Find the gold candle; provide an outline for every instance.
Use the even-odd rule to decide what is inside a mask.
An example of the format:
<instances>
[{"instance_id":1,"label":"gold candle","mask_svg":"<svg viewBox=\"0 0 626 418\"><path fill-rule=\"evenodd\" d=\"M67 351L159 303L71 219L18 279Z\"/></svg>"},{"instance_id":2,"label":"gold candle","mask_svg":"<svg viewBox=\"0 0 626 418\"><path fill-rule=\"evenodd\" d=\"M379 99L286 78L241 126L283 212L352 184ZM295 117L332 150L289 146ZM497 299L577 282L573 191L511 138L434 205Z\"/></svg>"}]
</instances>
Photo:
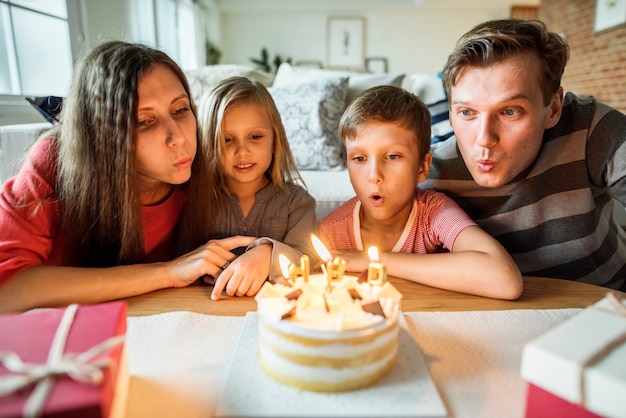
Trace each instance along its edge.
<instances>
[{"instance_id":1,"label":"gold candle","mask_svg":"<svg viewBox=\"0 0 626 418\"><path fill-rule=\"evenodd\" d=\"M301 256L300 261L300 266L295 265L289 261L288 257L282 254L279 254L279 261L282 273L284 277L289 279L293 284L296 280L298 275L302 275L305 282L309 281L308 280L310 269L310 260L307 254Z\"/></svg>"},{"instance_id":2,"label":"gold candle","mask_svg":"<svg viewBox=\"0 0 626 418\"><path fill-rule=\"evenodd\" d=\"M339 257L335 257L334 259L326 264L328 275L329 284L334 284L335 282L339 282L343 279L345 272L346 268L346 264L345 260Z\"/></svg>"},{"instance_id":3,"label":"gold candle","mask_svg":"<svg viewBox=\"0 0 626 418\"><path fill-rule=\"evenodd\" d=\"M333 284L342 280L344 276L346 268L346 264L345 260L339 257L333 258L329 251L318 237L312 234L311 238L314 248L323 262L322 267L327 278L327 290L330 291Z\"/></svg>"},{"instance_id":4,"label":"gold candle","mask_svg":"<svg viewBox=\"0 0 626 418\"><path fill-rule=\"evenodd\" d=\"M368 268L367 282L372 286L382 286L386 281L386 266L378 261L379 259L378 250L376 246L373 246L368 249L368 254L370 261Z\"/></svg>"},{"instance_id":5,"label":"gold candle","mask_svg":"<svg viewBox=\"0 0 626 418\"><path fill-rule=\"evenodd\" d=\"M305 254L301 256L300 261L300 267L304 282L308 282L308 280L310 272L310 259L308 255Z\"/></svg>"}]
</instances>

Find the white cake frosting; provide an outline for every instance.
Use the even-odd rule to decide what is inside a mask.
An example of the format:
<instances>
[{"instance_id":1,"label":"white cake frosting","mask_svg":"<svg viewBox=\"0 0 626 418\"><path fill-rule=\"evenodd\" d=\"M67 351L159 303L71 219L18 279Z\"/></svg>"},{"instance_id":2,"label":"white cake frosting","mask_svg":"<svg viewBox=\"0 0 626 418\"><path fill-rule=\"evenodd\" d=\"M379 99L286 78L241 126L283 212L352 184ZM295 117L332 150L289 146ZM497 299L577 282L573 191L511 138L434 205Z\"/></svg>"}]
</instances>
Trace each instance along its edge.
<instances>
[{"instance_id":1,"label":"white cake frosting","mask_svg":"<svg viewBox=\"0 0 626 418\"><path fill-rule=\"evenodd\" d=\"M391 370L397 355L398 333L398 319L401 295L391 284L386 283L382 286L371 286L366 283L359 283L356 277L346 276L329 289L325 275L309 275L308 281L299 276L291 286L266 283L257 296L260 330L260 360L266 372L279 381L304 389L319 391L335 391L348 390L369 385ZM379 302L382 315L366 312L362 306ZM287 296L292 292L301 293L297 299L288 300ZM354 299L349 290L358 292L360 298Z\"/></svg>"}]
</instances>

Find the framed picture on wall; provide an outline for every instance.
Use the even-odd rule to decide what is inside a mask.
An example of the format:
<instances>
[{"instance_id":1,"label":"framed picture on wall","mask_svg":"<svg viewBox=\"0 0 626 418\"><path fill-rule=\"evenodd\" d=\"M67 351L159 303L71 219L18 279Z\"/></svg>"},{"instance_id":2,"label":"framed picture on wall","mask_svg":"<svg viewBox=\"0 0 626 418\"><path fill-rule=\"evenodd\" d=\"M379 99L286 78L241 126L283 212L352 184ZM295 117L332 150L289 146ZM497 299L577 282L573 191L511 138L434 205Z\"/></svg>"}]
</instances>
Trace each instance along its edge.
<instances>
[{"instance_id":1,"label":"framed picture on wall","mask_svg":"<svg viewBox=\"0 0 626 418\"><path fill-rule=\"evenodd\" d=\"M363 68L364 62L364 18L334 18L330 17L328 21L327 31L328 45L328 65L331 67L354 68Z\"/></svg>"},{"instance_id":2,"label":"framed picture on wall","mask_svg":"<svg viewBox=\"0 0 626 418\"><path fill-rule=\"evenodd\" d=\"M388 73L388 62L386 58L382 57L369 57L365 59L365 63L366 71L377 74L382 73Z\"/></svg>"},{"instance_id":3,"label":"framed picture on wall","mask_svg":"<svg viewBox=\"0 0 626 418\"><path fill-rule=\"evenodd\" d=\"M595 7L594 30L596 32L600 31L622 24L626 23L626 0L596 0Z\"/></svg>"}]
</instances>

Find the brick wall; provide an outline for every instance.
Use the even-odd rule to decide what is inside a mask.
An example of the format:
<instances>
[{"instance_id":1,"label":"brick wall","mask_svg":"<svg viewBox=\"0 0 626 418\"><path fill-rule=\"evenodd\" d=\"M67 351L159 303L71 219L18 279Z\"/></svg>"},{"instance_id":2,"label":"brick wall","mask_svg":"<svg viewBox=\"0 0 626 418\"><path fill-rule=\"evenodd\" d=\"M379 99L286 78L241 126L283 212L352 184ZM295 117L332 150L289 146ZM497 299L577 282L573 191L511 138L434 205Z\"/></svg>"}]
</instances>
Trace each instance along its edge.
<instances>
[{"instance_id":1,"label":"brick wall","mask_svg":"<svg viewBox=\"0 0 626 418\"><path fill-rule=\"evenodd\" d=\"M571 48L570 61L566 67L562 82L564 90L595 96L598 100L614 107L626 114L626 24L617 26L594 33L595 2L601 0L541 0L539 12L539 18L546 23L549 29L564 34Z\"/></svg>"}]
</instances>

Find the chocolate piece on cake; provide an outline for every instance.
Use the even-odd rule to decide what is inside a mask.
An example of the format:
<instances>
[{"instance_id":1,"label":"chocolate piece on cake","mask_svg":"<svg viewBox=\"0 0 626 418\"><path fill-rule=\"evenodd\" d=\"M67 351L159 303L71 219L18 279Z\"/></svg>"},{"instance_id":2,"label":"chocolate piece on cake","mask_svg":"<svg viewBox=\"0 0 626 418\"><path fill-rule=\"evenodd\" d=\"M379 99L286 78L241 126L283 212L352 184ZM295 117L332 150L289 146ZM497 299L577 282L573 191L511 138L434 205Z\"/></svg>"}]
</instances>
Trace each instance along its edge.
<instances>
[{"instance_id":1,"label":"chocolate piece on cake","mask_svg":"<svg viewBox=\"0 0 626 418\"><path fill-rule=\"evenodd\" d=\"M363 311L373 314L378 315L385 317L385 315L381 305L380 304L379 300L375 300L373 301L367 302L362 304Z\"/></svg>"},{"instance_id":2,"label":"chocolate piece on cake","mask_svg":"<svg viewBox=\"0 0 626 418\"><path fill-rule=\"evenodd\" d=\"M296 311L296 307L294 304L290 309L282 314L280 319L283 320L288 318L294 315Z\"/></svg>"},{"instance_id":3,"label":"chocolate piece on cake","mask_svg":"<svg viewBox=\"0 0 626 418\"><path fill-rule=\"evenodd\" d=\"M362 298L360 294L356 288L349 288L348 291L350 295L353 300L361 300Z\"/></svg>"},{"instance_id":4,"label":"chocolate piece on cake","mask_svg":"<svg viewBox=\"0 0 626 418\"><path fill-rule=\"evenodd\" d=\"M289 287L293 287L293 286L289 279L288 281L286 278L282 277L279 276L272 280L273 283L276 284L280 284Z\"/></svg>"},{"instance_id":5,"label":"chocolate piece on cake","mask_svg":"<svg viewBox=\"0 0 626 418\"><path fill-rule=\"evenodd\" d=\"M288 300L297 300L299 296L303 293L301 289L298 288L289 293L283 296Z\"/></svg>"},{"instance_id":6,"label":"chocolate piece on cake","mask_svg":"<svg viewBox=\"0 0 626 418\"><path fill-rule=\"evenodd\" d=\"M358 277L357 282L360 283L365 283L367 282L368 270L364 270Z\"/></svg>"}]
</instances>

